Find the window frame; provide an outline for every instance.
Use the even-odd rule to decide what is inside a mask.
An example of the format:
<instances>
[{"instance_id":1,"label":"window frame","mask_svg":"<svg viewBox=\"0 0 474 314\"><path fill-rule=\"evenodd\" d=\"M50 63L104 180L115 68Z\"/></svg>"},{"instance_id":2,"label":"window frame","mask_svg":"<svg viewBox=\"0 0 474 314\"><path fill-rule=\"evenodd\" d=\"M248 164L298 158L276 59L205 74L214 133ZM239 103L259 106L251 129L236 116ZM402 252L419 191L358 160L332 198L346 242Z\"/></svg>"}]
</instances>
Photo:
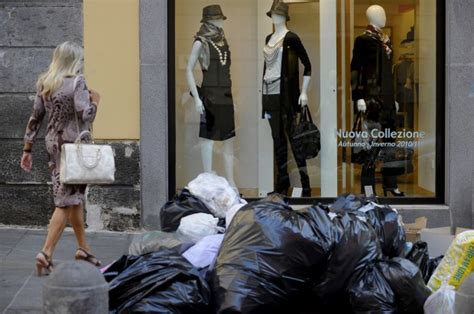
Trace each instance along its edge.
<instances>
[{"instance_id":1,"label":"window frame","mask_svg":"<svg viewBox=\"0 0 474 314\"><path fill-rule=\"evenodd\" d=\"M435 193L435 197L387 197L379 198L380 202L386 204L409 205L438 205L445 204L445 194L446 186L445 177L446 153L445 148L446 128L446 23L446 0L436 0L436 95L436 161L435 168L436 174ZM176 43L175 28L175 0L167 0L168 16L167 15L168 30L167 34L168 48L168 66L167 70L168 82L168 192L168 196L171 200L176 194L176 101L175 97L176 85L176 77L175 72L176 66L175 47ZM309 205L315 203L329 204L334 202L336 198L330 197L294 198L288 197L290 205ZM247 201L254 201L262 198L246 198Z\"/></svg>"}]
</instances>

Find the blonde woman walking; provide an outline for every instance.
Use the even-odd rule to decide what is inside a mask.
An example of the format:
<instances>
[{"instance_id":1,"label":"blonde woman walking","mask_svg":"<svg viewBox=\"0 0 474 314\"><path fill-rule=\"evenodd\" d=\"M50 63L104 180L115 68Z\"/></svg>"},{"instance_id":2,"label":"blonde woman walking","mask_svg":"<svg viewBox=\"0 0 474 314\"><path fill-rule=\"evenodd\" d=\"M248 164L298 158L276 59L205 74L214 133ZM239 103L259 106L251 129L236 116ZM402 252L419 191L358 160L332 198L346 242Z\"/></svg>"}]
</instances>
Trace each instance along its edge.
<instances>
[{"instance_id":1,"label":"blonde woman walking","mask_svg":"<svg viewBox=\"0 0 474 314\"><path fill-rule=\"evenodd\" d=\"M89 129L95 117L100 97L98 93L88 89L84 78L81 74L83 69L83 49L79 45L69 42L65 42L56 47L51 64L46 72L39 77L36 87L37 91L33 107L33 111L28 123L24 140L24 147L21 162L21 168L30 173L33 165L31 151L46 112L48 117L47 132L45 139L49 160L48 164L52 179L55 209L49 224L47 237L43 247L36 257L36 264L38 275L51 272L53 268L52 256L55 248L69 219L77 239L78 247L74 258L87 261L97 266L101 262L90 253L90 248L86 240L84 226L84 214L83 207L85 196L86 185L66 185L61 183L59 179L60 154L62 145L66 143L73 143L78 136L77 129L77 122L81 132Z\"/></svg>"}]
</instances>

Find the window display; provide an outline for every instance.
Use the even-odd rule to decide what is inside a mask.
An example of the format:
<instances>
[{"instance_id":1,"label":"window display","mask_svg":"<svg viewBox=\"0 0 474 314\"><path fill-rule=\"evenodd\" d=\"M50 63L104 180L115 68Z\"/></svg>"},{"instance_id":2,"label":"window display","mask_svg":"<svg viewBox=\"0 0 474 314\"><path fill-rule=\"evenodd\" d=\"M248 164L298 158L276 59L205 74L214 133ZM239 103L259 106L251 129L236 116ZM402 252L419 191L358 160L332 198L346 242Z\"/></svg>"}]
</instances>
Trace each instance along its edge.
<instances>
[{"instance_id":1,"label":"window display","mask_svg":"<svg viewBox=\"0 0 474 314\"><path fill-rule=\"evenodd\" d=\"M214 3L204 0L174 0L174 34L176 138L176 191L182 190L188 182L202 172L215 172L224 177L246 198L262 197L274 191L293 197L331 198L343 193L368 194L394 198L436 197L437 150L437 90L436 53L437 49L436 18L436 5L420 0L396 1L380 0L376 6L369 0L304 0L292 1L270 0L218 0ZM303 153L312 142L315 147L311 154ZM298 126L301 121L312 127Z\"/></svg>"}]
</instances>

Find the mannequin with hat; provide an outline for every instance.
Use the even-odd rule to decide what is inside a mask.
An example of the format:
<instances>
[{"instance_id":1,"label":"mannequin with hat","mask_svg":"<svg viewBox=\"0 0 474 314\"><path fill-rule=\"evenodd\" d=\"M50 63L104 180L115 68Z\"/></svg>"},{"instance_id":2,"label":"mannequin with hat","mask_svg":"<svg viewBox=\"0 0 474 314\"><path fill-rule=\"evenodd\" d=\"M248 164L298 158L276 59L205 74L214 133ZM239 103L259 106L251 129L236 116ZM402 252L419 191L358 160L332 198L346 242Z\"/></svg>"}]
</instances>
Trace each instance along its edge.
<instances>
[{"instance_id":1,"label":"mannequin with hat","mask_svg":"<svg viewBox=\"0 0 474 314\"><path fill-rule=\"evenodd\" d=\"M263 118L268 119L272 133L275 160L277 168L277 177L275 181L275 191L282 194L287 194L290 186L288 171L288 140L297 115L301 110L301 106L306 106L308 102L307 90L309 85L311 73L311 64L306 51L299 37L287 28L286 22L290 20L288 4L275 0L267 14L272 20L274 27L274 32L267 36L263 51L265 61L262 88L262 103L263 107L262 114ZM290 139L291 148L299 171L304 197L311 197L311 192L310 184L305 157L299 155ZM303 64L304 68L302 88L300 92L299 80L299 61Z\"/></svg>"},{"instance_id":2,"label":"mannequin with hat","mask_svg":"<svg viewBox=\"0 0 474 314\"><path fill-rule=\"evenodd\" d=\"M235 136L234 105L232 96L230 72L231 54L223 29L225 17L219 5L210 5L203 8L202 24L195 37L186 70L187 82L194 100L196 110L200 115L200 125L199 136L201 140L201 152L204 172L212 172L214 143L218 141L223 142L222 154L224 161L226 177L231 184L235 186L233 170L234 151L233 140ZM203 80L200 87L196 86L196 81L193 74L193 70L199 61L203 74Z\"/></svg>"},{"instance_id":3,"label":"mannequin with hat","mask_svg":"<svg viewBox=\"0 0 474 314\"><path fill-rule=\"evenodd\" d=\"M372 5L367 9L366 14L369 24L363 35L358 36L355 40L351 65L351 75L352 97L358 110L366 113L366 119L379 123L382 131L396 131L396 113L398 109L398 104L395 100L394 87L392 71L393 49L389 37L382 32L386 24L386 17L385 10L380 5ZM375 194L375 164L380 152L380 148L372 148L362 167L361 178L361 190L364 194L364 186L372 186ZM382 167L384 195L389 192L394 196L404 196L404 193L399 191L396 178L405 170L398 168ZM394 143L396 138L385 138L384 142Z\"/></svg>"}]
</instances>

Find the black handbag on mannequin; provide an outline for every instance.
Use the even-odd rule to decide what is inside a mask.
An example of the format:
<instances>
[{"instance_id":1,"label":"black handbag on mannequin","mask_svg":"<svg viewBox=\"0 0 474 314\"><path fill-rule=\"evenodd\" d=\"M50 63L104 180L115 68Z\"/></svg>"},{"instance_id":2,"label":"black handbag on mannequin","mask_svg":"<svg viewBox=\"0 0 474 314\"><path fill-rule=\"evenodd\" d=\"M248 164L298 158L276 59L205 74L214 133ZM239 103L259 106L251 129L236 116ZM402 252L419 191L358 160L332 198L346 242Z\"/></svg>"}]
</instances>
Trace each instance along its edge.
<instances>
[{"instance_id":1,"label":"black handbag on mannequin","mask_svg":"<svg viewBox=\"0 0 474 314\"><path fill-rule=\"evenodd\" d=\"M316 125L313 122L308 106L304 106L297 122L293 129L291 139L296 150L296 153L300 155L305 157L305 159L311 159L317 157L318 154L321 148L320 137L320 132Z\"/></svg>"}]
</instances>

